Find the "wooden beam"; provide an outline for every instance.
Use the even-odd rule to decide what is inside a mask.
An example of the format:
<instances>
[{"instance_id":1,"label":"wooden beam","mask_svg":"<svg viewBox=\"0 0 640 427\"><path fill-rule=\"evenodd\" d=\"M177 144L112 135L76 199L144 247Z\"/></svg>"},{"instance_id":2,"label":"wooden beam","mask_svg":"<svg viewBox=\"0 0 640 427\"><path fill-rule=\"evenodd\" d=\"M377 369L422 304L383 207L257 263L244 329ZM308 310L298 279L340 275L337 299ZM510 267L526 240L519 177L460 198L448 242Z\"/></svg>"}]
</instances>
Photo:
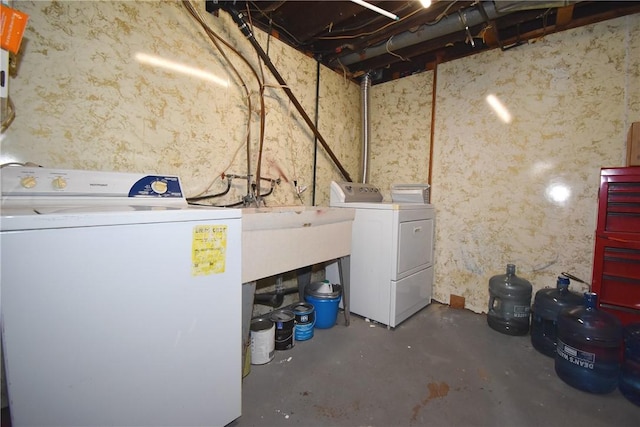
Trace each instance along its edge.
<instances>
[{"instance_id":1,"label":"wooden beam","mask_svg":"<svg viewBox=\"0 0 640 427\"><path fill-rule=\"evenodd\" d=\"M571 22L573 18L574 4L570 4L570 5L563 7L557 8L556 24L557 29L563 29Z\"/></svg>"},{"instance_id":2,"label":"wooden beam","mask_svg":"<svg viewBox=\"0 0 640 427\"><path fill-rule=\"evenodd\" d=\"M482 37L485 44L491 48L500 47L501 42L499 36L497 25L495 21L490 21L488 26L482 31Z\"/></svg>"}]
</instances>

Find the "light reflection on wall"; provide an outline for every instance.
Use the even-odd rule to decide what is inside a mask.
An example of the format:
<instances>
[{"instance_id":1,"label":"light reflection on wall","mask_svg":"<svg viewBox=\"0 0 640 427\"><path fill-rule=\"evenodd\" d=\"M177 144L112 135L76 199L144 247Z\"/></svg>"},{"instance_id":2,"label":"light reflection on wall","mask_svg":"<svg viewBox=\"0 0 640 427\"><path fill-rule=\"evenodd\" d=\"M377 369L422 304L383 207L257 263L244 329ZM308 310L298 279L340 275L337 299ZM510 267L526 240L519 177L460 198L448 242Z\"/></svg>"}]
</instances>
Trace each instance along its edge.
<instances>
[{"instance_id":1,"label":"light reflection on wall","mask_svg":"<svg viewBox=\"0 0 640 427\"><path fill-rule=\"evenodd\" d=\"M531 168L531 172L533 176L543 176L547 174L553 167L553 166L550 162L544 161L537 161L539 162L535 162Z\"/></svg>"},{"instance_id":2,"label":"light reflection on wall","mask_svg":"<svg viewBox=\"0 0 640 427\"><path fill-rule=\"evenodd\" d=\"M509 124L512 120L512 116L508 110L500 101L494 94L489 94L486 98L487 102L493 110L503 122Z\"/></svg>"},{"instance_id":3,"label":"light reflection on wall","mask_svg":"<svg viewBox=\"0 0 640 427\"><path fill-rule=\"evenodd\" d=\"M571 190L569 186L563 183L555 182L548 185L545 191L546 198L553 203L561 206L565 205L571 195Z\"/></svg>"},{"instance_id":4,"label":"light reflection on wall","mask_svg":"<svg viewBox=\"0 0 640 427\"><path fill-rule=\"evenodd\" d=\"M143 64L154 66L191 76L205 80L210 81L223 87L229 87L229 81L221 78L212 73L169 60L160 57L138 52L134 55L137 61Z\"/></svg>"}]
</instances>

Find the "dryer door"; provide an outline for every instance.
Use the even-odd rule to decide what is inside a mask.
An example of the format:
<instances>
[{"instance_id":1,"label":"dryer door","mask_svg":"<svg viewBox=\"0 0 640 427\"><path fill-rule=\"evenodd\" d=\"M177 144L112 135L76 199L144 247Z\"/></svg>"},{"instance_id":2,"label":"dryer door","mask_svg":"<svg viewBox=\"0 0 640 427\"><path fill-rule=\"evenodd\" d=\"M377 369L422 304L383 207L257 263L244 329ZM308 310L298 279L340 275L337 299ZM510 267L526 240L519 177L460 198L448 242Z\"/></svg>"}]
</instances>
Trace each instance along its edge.
<instances>
[{"instance_id":1,"label":"dryer door","mask_svg":"<svg viewBox=\"0 0 640 427\"><path fill-rule=\"evenodd\" d=\"M397 273L397 280L405 277L421 269L433 264L433 249L434 219L418 220L399 223L398 244Z\"/></svg>"}]
</instances>

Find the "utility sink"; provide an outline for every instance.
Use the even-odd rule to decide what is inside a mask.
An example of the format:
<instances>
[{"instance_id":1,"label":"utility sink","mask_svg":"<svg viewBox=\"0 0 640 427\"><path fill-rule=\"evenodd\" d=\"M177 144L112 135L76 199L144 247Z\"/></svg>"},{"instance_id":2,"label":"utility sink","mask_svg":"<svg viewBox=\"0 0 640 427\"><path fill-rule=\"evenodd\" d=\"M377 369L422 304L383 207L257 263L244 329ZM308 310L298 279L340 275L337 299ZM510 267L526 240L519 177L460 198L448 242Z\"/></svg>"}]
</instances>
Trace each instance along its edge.
<instances>
[{"instance_id":1,"label":"utility sink","mask_svg":"<svg viewBox=\"0 0 640 427\"><path fill-rule=\"evenodd\" d=\"M355 216L355 208L342 208L299 206L281 206L277 207L242 208L242 282L246 283L311 265L350 255L352 222Z\"/></svg>"}]
</instances>

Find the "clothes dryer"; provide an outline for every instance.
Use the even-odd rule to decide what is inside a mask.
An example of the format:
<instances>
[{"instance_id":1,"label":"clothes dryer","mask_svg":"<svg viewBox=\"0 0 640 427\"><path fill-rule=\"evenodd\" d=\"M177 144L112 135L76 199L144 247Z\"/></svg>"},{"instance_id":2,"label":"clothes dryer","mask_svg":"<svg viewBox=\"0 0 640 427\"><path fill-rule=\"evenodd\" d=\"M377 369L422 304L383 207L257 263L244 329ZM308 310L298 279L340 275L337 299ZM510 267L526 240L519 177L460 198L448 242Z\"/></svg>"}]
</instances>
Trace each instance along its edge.
<instances>
[{"instance_id":1,"label":"clothes dryer","mask_svg":"<svg viewBox=\"0 0 640 427\"><path fill-rule=\"evenodd\" d=\"M331 182L330 206L355 208L355 216L352 229L352 248L349 265L350 294L348 298L351 312L394 328L431 302L434 273L435 208L431 205L420 203L385 203L379 189L369 184L341 182Z\"/></svg>"}]
</instances>

